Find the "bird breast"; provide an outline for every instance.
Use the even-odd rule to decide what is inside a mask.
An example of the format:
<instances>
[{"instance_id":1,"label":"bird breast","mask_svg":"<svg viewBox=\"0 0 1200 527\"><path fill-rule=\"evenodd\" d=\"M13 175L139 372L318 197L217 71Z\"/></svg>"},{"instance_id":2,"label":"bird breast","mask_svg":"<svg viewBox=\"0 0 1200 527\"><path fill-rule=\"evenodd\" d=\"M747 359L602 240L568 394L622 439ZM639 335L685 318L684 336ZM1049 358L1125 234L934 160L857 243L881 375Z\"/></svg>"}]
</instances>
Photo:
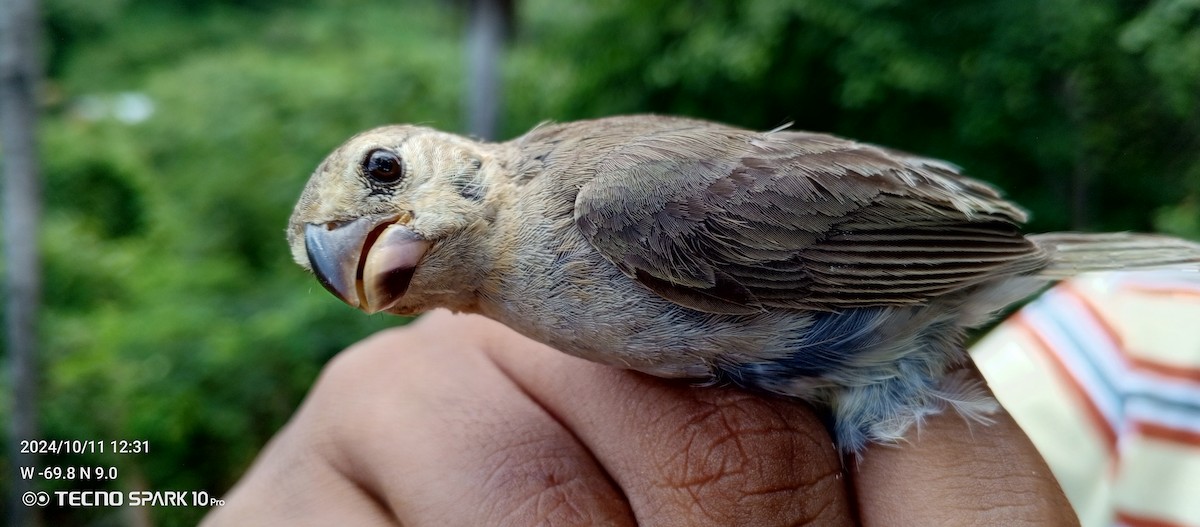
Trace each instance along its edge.
<instances>
[{"instance_id":1,"label":"bird breast","mask_svg":"<svg viewBox=\"0 0 1200 527\"><path fill-rule=\"evenodd\" d=\"M810 321L796 311L778 310L749 315L712 314L689 309L670 302L626 276L589 245L575 226L573 216L574 198L547 186L547 177L523 190L528 194L515 201L518 205L498 217L495 225L501 232L492 286L488 287L480 306L481 312L536 340L570 354L596 362L633 369L661 377L683 377L704 379L712 376L717 362L752 362L785 356L793 351L781 336L802 334Z\"/></svg>"}]
</instances>

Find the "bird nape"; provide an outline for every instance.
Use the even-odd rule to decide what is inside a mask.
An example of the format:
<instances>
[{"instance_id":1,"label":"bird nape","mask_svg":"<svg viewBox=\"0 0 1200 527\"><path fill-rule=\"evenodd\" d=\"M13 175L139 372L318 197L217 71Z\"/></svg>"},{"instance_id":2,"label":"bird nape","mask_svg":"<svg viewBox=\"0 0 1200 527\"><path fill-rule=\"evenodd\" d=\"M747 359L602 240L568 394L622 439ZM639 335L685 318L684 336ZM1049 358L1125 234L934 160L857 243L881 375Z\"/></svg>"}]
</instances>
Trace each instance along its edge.
<instances>
[{"instance_id":1,"label":"bird nape","mask_svg":"<svg viewBox=\"0 0 1200 527\"><path fill-rule=\"evenodd\" d=\"M358 134L332 152L311 176L289 221L288 239L294 258L338 298L362 311L412 314L440 307L483 314L565 353L658 376L728 383L806 400L830 411L834 438L844 453L860 453L869 443L894 443L925 416L951 408L969 419L985 422L997 406L984 389L961 375L964 333L1053 281L1085 271L1172 266L1200 270L1200 245L1171 237L1141 234L1020 233L1027 214L985 183L965 177L950 163L822 134L783 130L756 132L699 120L647 115L542 125L507 143L485 143L419 126L386 126Z\"/></svg>"}]
</instances>

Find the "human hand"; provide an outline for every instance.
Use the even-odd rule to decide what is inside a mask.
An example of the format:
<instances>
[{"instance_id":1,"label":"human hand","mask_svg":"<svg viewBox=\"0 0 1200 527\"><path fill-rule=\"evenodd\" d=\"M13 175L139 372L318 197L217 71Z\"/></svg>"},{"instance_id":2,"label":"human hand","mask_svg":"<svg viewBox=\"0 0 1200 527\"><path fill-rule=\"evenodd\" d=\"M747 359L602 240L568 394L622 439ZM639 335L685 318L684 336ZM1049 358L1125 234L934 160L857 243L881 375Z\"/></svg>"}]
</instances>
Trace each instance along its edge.
<instances>
[{"instance_id":1,"label":"human hand","mask_svg":"<svg viewBox=\"0 0 1200 527\"><path fill-rule=\"evenodd\" d=\"M951 411L930 418L901 446L872 445L860 460L843 463L818 416L804 403L724 388L697 388L595 364L561 354L482 317L435 312L404 328L383 332L348 349L330 363L303 405L226 498L227 504L206 517L204 525L690 525L1078 525L1072 510L1039 454L1008 415L1001 412L991 426L970 425Z\"/></svg>"}]
</instances>

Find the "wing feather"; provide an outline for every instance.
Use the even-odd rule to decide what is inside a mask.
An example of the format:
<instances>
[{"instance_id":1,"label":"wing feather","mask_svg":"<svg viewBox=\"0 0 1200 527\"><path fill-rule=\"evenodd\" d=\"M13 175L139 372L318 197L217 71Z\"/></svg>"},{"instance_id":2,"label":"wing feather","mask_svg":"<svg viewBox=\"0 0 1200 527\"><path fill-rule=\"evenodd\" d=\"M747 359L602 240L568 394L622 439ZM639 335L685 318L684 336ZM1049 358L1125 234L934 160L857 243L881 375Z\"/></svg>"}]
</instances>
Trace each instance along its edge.
<instances>
[{"instance_id":1,"label":"wing feather","mask_svg":"<svg viewBox=\"0 0 1200 527\"><path fill-rule=\"evenodd\" d=\"M708 126L649 131L618 147L599 161L593 178L581 187L575 201L575 222L589 243L623 272L668 299L691 308L720 313L751 313L769 306L808 309L920 304L1002 273L1029 272L1045 264L1045 255L1018 232L1026 214L985 184L965 177L951 164L824 135L800 132L757 133L731 128Z\"/></svg>"}]
</instances>

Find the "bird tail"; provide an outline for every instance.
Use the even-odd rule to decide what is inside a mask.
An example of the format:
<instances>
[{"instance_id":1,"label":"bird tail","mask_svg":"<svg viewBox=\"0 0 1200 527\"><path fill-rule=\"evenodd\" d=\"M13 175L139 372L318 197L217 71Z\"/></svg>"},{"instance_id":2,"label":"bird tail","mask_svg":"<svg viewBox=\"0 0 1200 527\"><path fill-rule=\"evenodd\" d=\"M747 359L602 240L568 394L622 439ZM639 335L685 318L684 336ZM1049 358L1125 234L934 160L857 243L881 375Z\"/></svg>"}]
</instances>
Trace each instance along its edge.
<instances>
[{"instance_id":1,"label":"bird tail","mask_svg":"<svg viewBox=\"0 0 1200 527\"><path fill-rule=\"evenodd\" d=\"M1050 258L1049 264L1037 273L1037 277L1054 280L1063 279L1085 272L1130 269L1151 269L1170 268L1200 271L1200 244L1182 239L1160 235L1129 233L1103 233L1099 234L1063 232L1029 235L1032 241L1047 252Z\"/></svg>"}]
</instances>

